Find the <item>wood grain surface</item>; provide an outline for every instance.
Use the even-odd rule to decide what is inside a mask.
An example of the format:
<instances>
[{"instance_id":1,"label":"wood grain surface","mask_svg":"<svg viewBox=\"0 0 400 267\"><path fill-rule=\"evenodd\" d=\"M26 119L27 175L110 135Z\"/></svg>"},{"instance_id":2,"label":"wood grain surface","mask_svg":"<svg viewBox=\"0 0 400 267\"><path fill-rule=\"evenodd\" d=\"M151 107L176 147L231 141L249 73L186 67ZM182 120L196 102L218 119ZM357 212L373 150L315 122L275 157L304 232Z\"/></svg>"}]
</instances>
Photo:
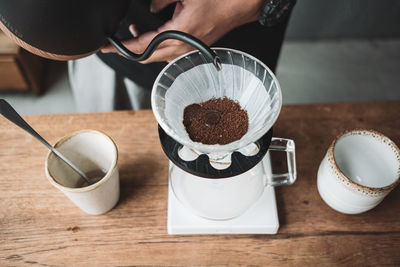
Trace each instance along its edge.
<instances>
[{"instance_id":1,"label":"wood grain surface","mask_svg":"<svg viewBox=\"0 0 400 267\"><path fill-rule=\"evenodd\" d=\"M41 93L43 85L43 71L44 63L43 59L26 51L21 48L10 39L0 30L0 90L9 91L17 90L18 91L28 91L30 88L37 96Z\"/></svg>"},{"instance_id":2,"label":"wood grain surface","mask_svg":"<svg viewBox=\"0 0 400 267\"><path fill-rule=\"evenodd\" d=\"M117 206L105 215L97 216L86 215L76 207L59 191L48 183L44 173L44 161L47 153L46 148L27 134L3 118L0 118L0 266L144 266L217 266L232 265L273 266L279 265L316 266L343 265L347 266L384 265L400 266L400 187L395 188L378 207L361 215L346 215L336 212L324 204L317 191L316 182L317 169L332 139L346 129L371 128L381 132L400 145L400 101L390 102L284 106L274 129L274 136L294 139L296 143L298 178L294 185L276 189L280 227L277 235L206 235L172 236L167 234L167 159L159 145L156 122L151 111L127 111L91 114L35 115L25 116L26 120L40 133L52 143L70 132L82 129L94 129L103 131L111 136L118 146L121 183L121 197Z\"/></svg>"}]
</instances>

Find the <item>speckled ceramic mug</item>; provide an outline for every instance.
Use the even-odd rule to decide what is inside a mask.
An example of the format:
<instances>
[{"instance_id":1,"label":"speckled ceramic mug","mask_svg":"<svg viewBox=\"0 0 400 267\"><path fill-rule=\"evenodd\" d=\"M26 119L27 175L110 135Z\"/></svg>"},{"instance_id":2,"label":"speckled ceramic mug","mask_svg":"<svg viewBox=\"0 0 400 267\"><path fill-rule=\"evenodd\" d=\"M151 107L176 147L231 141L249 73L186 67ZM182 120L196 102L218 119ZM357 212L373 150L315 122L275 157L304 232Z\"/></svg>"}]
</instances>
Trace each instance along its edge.
<instances>
[{"instance_id":1,"label":"speckled ceramic mug","mask_svg":"<svg viewBox=\"0 0 400 267\"><path fill-rule=\"evenodd\" d=\"M91 185L82 187L83 179L73 170L51 152L48 155L45 162L45 169L46 175L51 184L64 193L75 205L88 214L97 215L105 213L110 210L115 206L119 199L120 190L119 186L118 153L116 145L110 137L98 131L90 130L82 130L68 135L64 137L54 145L58 150L76 165L79 169L87 174L100 169L104 175L101 180Z\"/></svg>"},{"instance_id":2,"label":"speckled ceramic mug","mask_svg":"<svg viewBox=\"0 0 400 267\"><path fill-rule=\"evenodd\" d=\"M332 208L337 211L348 214L357 214L370 210L379 204L384 198L400 181L400 151L396 144L384 135L373 130L356 129L356 130L347 131L338 137L333 141L319 167L317 178L318 191L323 200Z\"/></svg>"}]
</instances>

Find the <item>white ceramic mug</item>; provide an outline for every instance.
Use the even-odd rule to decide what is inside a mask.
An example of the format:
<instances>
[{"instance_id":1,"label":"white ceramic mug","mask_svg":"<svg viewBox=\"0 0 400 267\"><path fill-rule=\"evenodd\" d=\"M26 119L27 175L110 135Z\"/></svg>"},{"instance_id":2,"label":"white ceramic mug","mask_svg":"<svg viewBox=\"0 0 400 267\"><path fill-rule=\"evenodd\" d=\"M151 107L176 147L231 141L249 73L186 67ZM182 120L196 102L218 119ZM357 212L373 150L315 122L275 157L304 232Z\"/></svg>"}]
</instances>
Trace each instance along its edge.
<instances>
[{"instance_id":1,"label":"white ceramic mug","mask_svg":"<svg viewBox=\"0 0 400 267\"><path fill-rule=\"evenodd\" d=\"M85 187L81 187L83 180L78 174L52 153L49 153L45 162L45 169L46 175L52 185L60 190L77 206L86 213L94 215L102 214L112 209L118 203L120 190L119 186L118 153L117 148L112 139L103 133L92 130L82 130L68 135L64 137L55 144L55 147L78 167L82 171L86 174L98 170L102 170L105 174L101 180L94 184Z\"/></svg>"},{"instance_id":2,"label":"white ceramic mug","mask_svg":"<svg viewBox=\"0 0 400 267\"><path fill-rule=\"evenodd\" d=\"M384 198L400 181L400 151L396 144L384 135L373 130L356 129L346 132L339 136L333 141L319 167L317 180L318 190L323 200L332 208L337 211L348 214L357 214L370 210L379 204Z\"/></svg>"}]
</instances>

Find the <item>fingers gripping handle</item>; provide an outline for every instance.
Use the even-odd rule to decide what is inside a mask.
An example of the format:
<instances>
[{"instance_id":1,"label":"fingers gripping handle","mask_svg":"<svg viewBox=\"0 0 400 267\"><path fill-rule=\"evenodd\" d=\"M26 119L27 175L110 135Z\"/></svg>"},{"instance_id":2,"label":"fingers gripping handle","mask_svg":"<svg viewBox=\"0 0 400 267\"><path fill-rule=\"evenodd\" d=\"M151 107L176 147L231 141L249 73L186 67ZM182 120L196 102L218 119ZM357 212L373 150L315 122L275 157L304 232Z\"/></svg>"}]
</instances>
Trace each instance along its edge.
<instances>
[{"instance_id":1,"label":"fingers gripping handle","mask_svg":"<svg viewBox=\"0 0 400 267\"><path fill-rule=\"evenodd\" d=\"M294 141L290 139L278 138L273 137L269 149L271 151L279 151L286 152L287 161L287 165L288 173L276 174L273 173L271 177L267 177L266 185L275 186L289 185L294 183L297 177L296 163L295 152L295 145Z\"/></svg>"}]
</instances>

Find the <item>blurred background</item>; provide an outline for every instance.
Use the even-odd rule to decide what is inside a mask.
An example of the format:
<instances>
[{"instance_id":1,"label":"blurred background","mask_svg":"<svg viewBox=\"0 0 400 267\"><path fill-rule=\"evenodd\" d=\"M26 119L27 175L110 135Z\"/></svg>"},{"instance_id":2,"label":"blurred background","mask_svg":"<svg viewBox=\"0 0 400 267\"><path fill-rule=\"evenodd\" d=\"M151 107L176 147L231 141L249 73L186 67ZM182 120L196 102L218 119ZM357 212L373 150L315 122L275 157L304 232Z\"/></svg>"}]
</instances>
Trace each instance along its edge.
<instances>
[{"instance_id":1,"label":"blurred background","mask_svg":"<svg viewBox=\"0 0 400 267\"><path fill-rule=\"evenodd\" d=\"M400 100L400 1L396 0L375 1L371 0L336 0L330 1L308 0L298 0L291 17L282 49L276 73L282 88L284 104L295 104L360 101ZM21 56L17 49L0 33L0 80L2 84L0 91L0 97L9 101L17 111L23 114L75 113L75 106L69 83L66 63L47 60L38 60L23 52ZM15 57L21 57L16 62Z\"/></svg>"}]
</instances>

